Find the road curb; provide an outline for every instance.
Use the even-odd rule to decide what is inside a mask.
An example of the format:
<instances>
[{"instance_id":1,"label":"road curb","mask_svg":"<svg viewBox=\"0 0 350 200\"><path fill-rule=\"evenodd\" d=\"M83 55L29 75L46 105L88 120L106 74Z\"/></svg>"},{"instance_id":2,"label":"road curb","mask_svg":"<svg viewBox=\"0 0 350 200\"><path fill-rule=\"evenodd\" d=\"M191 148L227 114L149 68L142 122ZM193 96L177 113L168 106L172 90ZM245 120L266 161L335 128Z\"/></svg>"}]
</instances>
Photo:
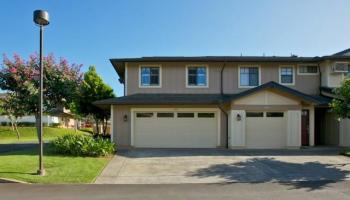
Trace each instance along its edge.
<instances>
[{"instance_id":1,"label":"road curb","mask_svg":"<svg viewBox=\"0 0 350 200\"><path fill-rule=\"evenodd\" d=\"M17 183L26 184L30 184L30 183L14 179L0 178L0 183Z\"/></svg>"}]
</instances>

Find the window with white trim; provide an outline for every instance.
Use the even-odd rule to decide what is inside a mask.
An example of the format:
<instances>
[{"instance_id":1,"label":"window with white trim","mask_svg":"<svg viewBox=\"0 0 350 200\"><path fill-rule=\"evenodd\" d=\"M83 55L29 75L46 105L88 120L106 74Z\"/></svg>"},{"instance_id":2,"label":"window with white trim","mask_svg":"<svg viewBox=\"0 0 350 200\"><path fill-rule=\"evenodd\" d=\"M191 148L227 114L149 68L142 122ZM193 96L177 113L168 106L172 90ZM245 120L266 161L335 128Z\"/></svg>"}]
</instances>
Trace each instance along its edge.
<instances>
[{"instance_id":1,"label":"window with white trim","mask_svg":"<svg viewBox=\"0 0 350 200\"><path fill-rule=\"evenodd\" d=\"M151 112L139 112L141 113L136 113L136 117L139 118L149 118L153 117L153 113Z\"/></svg>"},{"instance_id":2,"label":"window with white trim","mask_svg":"<svg viewBox=\"0 0 350 200\"><path fill-rule=\"evenodd\" d=\"M284 67L280 67L280 83L283 84L294 84L294 70L292 66L282 66Z\"/></svg>"},{"instance_id":3,"label":"window with white trim","mask_svg":"<svg viewBox=\"0 0 350 200\"><path fill-rule=\"evenodd\" d=\"M177 113L177 117L180 118L194 118L194 113Z\"/></svg>"},{"instance_id":4,"label":"window with white trim","mask_svg":"<svg viewBox=\"0 0 350 200\"><path fill-rule=\"evenodd\" d=\"M162 112L158 112L157 115L158 118L173 118L174 117L174 113L168 113Z\"/></svg>"},{"instance_id":5,"label":"window with white trim","mask_svg":"<svg viewBox=\"0 0 350 200\"><path fill-rule=\"evenodd\" d=\"M197 113L198 118L214 118L215 116L215 114L213 113Z\"/></svg>"},{"instance_id":6,"label":"window with white trim","mask_svg":"<svg viewBox=\"0 0 350 200\"><path fill-rule=\"evenodd\" d=\"M239 75L240 77L240 86L247 87L249 87L258 86L260 81L259 78L259 67L240 67Z\"/></svg>"},{"instance_id":7,"label":"window with white trim","mask_svg":"<svg viewBox=\"0 0 350 200\"><path fill-rule=\"evenodd\" d=\"M203 66L190 66L188 67L187 68L187 85L190 86L207 86L207 67Z\"/></svg>"},{"instance_id":8,"label":"window with white trim","mask_svg":"<svg viewBox=\"0 0 350 200\"><path fill-rule=\"evenodd\" d=\"M140 76L141 81L140 84L142 86L160 86L160 67L154 66L141 66L140 71L141 69Z\"/></svg>"},{"instance_id":9,"label":"window with white trim","mask_svg":"<svg viewBox=\"0 0 350 200\"><path fill-rule=\"evenodd\" d=\"M246 117L263 117L264 115L264 113L262 112L246 112Z\"/></svg>"},{"instance_id":10,"label":"window with white trim","mask_svg":"<svg viewBox=\"0 0 350 200\"><path fill-rule=\"evenodd\" d=\"M284 113L282 112L267 112L266 115L266 117L284 117Z\"/></svg>"},{"instance_id":11,"label":"window with white trim","mask_svg":"<svg viewBox=\"0 0 350 200\"><path fill-rule=\"evenodd\" d=\"M318 66L315 64L302 64L300 65L299 65L298 69L298 73L302 75L307 74L318 74Z\"/></svg>"}]
</instances>

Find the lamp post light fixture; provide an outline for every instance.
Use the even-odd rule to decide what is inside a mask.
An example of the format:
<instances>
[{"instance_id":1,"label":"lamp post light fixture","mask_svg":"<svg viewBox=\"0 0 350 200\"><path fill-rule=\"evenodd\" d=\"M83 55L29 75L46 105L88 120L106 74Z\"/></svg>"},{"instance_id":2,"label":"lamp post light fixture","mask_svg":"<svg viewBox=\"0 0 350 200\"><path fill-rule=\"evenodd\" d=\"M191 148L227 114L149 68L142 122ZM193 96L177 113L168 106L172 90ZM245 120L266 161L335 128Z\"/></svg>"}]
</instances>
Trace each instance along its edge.
<instances>
[{"instance_id":1,"label":"lamp post light fixture","mask_svg":"<svg viewBox=\"0 0 350 200\"><path fill-rule=\"evenodd\" d=\"M44 176L45 175L45 171L43 163L43 125L42 121L43 109L43 61L43 27L49 24L49 15L47 11L41 10L35 10L33 14L33 20L40 28L40 73L39 94L39 164L38 175Z\"/></svg>"}]
</instances>

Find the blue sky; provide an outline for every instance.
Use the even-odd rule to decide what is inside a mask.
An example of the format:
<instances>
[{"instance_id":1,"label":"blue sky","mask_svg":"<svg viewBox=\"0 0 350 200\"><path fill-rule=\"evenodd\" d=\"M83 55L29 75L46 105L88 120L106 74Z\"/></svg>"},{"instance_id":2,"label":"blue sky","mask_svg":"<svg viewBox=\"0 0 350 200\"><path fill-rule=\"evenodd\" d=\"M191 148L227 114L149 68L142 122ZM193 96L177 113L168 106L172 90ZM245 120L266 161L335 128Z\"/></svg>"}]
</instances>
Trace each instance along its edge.
<instances>
[{"instance_id":1,"label":"blue sky","mask_svg":"<svg viewBox=\"0 0 350 200\"><path fill-rule=\"evenodd\" d=\"M45 53L53 53L57 57L64 57L73 63L83 64L85 71L89 65L95 65L99 73L107 83L113 87L117 96L122 96L123 88L118 82L118 78L108 59L122 57L159 56L185 56L230 55L273 55L288 56L292 53L302 56L320 56L334 53L350 47L350 0L344 0L241 0L146 0L61 0L57 1L3 0L0 5L1 30L0 35L0 54L5 53L10 56L15 52L27 58L32 53L38 51L38 29L32 21L32 12L36 9L45 9L49 11L51 19L51 23L45 31Z\"/></svg>"}]
</instances>

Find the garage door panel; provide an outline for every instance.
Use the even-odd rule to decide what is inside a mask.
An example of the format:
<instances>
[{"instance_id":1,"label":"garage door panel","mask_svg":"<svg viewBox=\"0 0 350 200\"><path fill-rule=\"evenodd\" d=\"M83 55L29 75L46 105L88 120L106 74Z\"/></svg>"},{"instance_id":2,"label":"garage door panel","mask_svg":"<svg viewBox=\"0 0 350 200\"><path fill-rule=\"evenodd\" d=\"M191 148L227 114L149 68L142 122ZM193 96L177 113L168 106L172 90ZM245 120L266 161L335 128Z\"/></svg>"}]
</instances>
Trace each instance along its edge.
<instances>
[{"instance_id":1,"label":"garage door panel","mask_svg":"<svg viewBox=\"0 0 350 200\"><path fill-rule=\"evenodd\" d=\"M134 146L137 147L169 148L216 148L218 127L216 115L212 118L197 118L196 112L193 112L195 117L188 117L178 118L175 112L174 118L162 117L157 117L156 111L152 118L137 118L135 113L134 124Z\"/></svg>"},{"instance_id":2,"label":"garage door panel","mask_svg":"<svg viewBox=\"0 0 350 200\"><path fill-rule=\"evenodd\" d=\"M283 117L266 117L266 112L264 117L246 117L246 146L249 148L286 148L286 120L285 116Z\"/></svg>"}]
</instances>

